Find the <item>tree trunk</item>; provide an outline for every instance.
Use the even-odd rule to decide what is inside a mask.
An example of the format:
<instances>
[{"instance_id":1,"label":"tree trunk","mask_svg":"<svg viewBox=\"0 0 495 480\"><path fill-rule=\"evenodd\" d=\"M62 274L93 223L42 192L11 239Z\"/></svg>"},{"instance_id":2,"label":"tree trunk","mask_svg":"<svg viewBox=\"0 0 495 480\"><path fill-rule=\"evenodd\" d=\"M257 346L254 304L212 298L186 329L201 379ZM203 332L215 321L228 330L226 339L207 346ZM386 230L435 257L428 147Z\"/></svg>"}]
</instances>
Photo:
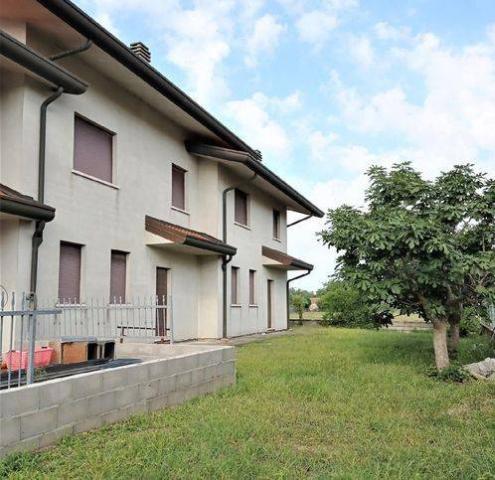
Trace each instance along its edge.
<instances>
[{"instance_id":1,"label":"tree trunk","mask_svg":"<svg viewBox=\"0 0 495 480\"><path fill-rule=\"evenodd\" d=\"M441 320L434 320L433 323L433 341L434 345L435 361L437 369L440 370L449 366L449 354L447 344L447 332L448 322Z\"/></svg>"},{"instance_id":2,"label":"tree trunk","mask_svg":"<svg viewBox=\"0 0 495 480\"><path fill-rule=\"evenodd\" d=\"M459 321L449 319L450 326L449 349L449 354L454 357L457 356L460 339L460 325Z\"/></svg>"}]
</instances>

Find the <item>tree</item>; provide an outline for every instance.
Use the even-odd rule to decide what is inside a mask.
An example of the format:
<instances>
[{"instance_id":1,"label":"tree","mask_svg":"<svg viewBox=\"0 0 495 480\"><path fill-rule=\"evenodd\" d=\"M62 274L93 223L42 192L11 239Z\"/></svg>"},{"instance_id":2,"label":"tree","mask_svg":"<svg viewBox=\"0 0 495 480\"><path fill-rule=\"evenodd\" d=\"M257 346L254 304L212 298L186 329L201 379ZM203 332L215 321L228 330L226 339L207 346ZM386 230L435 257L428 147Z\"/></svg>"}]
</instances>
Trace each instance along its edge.
<instances>
[{"instance_id":1,"label":"tree","mask_svg":"<svg viewBox=\"0 0 495 480\"><path fill-rule=\"evenodd\" d=\"M299 317L299 321L302 322L305 309L306 309L307 300L305 296L303 294L297 293L292 295L290 299L291 303Z\"/></svg>"},{"instance_id":2,"label":"tree","mask_svg":"<svg viewBox=\"0 0 495 480\"><path fill-rule=\"evenodd\" d=\"M458 342L460 322L464 305L480 302L482 298L494 297L495 283L495 192L494 181L487 179L485 175L476 173L471 165L457 166L450 171L442 174L434 181L427 181L408 163L393 165L390 171L376 166L369 169L370 185L366 192L367 210L360 210L346 205L328 212L326 229L319 234L322 242L329 247L335 247L339 254L337 265L340 276L351 281L373 302L386 304L404 314L416 313L433 324L435 360L438 370L449 366L449 346L447 342L447 333L450 327L451 336L450 351L455 352Z\"/></svg>"}]
</instances>

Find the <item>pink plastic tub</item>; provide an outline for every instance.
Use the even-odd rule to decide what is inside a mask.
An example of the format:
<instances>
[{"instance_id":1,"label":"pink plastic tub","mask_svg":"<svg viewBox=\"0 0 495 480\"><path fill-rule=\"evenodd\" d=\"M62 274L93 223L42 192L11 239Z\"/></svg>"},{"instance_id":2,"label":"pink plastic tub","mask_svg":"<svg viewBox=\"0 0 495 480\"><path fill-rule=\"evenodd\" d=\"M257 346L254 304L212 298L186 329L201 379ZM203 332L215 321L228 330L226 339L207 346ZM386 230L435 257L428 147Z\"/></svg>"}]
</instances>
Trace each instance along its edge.
<instances>
[{"instance_id":1,"label":"pink plastic tub","mask_svg":"<svg viewBox=\"0 0 495 480\"><path fill-rule=\"evenodd\" d=\"M28 359L28 351L9 351L5 357L5 361L7 368L11 367L12 371L16 371L20 369L27 369ZM35 351L34 358L35 368L42 368L47 366L50 364L52 356L54 349L47 347L36 348Z\"/></svg>"}]
</instances>

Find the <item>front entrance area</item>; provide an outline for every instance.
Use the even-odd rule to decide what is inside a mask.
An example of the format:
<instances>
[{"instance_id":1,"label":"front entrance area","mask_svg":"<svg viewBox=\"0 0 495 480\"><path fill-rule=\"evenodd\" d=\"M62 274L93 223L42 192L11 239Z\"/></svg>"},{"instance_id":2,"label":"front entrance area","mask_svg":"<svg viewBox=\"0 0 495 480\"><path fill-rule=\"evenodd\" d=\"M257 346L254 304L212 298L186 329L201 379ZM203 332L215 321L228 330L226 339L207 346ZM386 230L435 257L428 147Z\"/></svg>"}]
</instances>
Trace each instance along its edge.
<instances>
[{"instance_id":1,"label":"front entrance area","mask_svg":"<svg viewBox=\"0 0 495 480\"><path fill-rule=\"evenodd\" d=\"M156 269L156 287L157 305L167 305L168 291L168 268L158 267ZM156 336L165 337L167 334L167 311L166 307L161 309L157 309L156 314L156 323L155 332Z\"/></svg>"},{"instance_id":2,"label":"front entrance area","mask_svg":"<svg viewBox=\"0 0 495 480\"><path fill-rule=\"evenodd\" d=\"M272 328L272 300L273 280L269 279L267 281L267 328L270 329Z\"/></svg>"}]
</instances>

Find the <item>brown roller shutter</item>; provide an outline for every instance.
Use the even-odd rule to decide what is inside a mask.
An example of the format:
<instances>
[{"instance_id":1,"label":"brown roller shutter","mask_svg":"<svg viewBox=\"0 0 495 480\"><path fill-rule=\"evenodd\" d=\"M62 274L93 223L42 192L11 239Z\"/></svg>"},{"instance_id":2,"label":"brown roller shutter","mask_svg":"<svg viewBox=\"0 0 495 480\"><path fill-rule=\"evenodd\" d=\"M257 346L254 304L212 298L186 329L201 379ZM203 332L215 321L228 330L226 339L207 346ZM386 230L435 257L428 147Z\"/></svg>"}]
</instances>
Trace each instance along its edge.
<instances>
[{"instance_id":1,"label":"brown roller shutter","mask_svg":"<svg viewBox=\"0 0 495 480\"><path fill-rule=\"evenodd\" d=\"M235 222L236 222L242 225L247 225L248 223L247 194L241 191L236 189L235 192Z\"/></svg>"},{"instance_id":2,"label":"brown roller shutter","mask_svg":"<svg viewBox=\"0 0 495 480\"><path fill-rule=\"evenodd\" d=\"M280 240L280 212L276 210L273 210L273 238L278 240L279 238Z\"/></svg>"},{"instance_id":3,"label":"brown roller shutter","mask_svg":"<svg viewBox=\"0 0 495 480\"><path fill-rule=\"evenodd\" d=\"M110 303L125 303L126 285L126 268L127 254L119 251L111 251L111 271L110 294Z\"/></svg>"},{"instance_id":4,"label":"brown roller shutter","mask_svg":"<svg viewBox=\"0 0 495 480\"><path fill-rule=\"evenodd\" d=\"M185 210L186 205L185 204L185 170L175 165L172 165L172 206L173 206L182 210Z\"/></svg>"},{"instance_id":5,"label":"brown roller shutter","mask_svg":"<svg viewBox=\"0 0 495 480\"><path fill-rule=\"evenodd\" d=\"M232 267L231 272L231 304L235 304L234 305L239 303L238 298L238 276L239 268L237 267Z\"/></svg>"},{"instance_id":6,"label":"brown roller shutter","mask_svg":"<svg viewBox=\"0 0 495 480\"><path fill-rule=\"evenodd\" d=\"M113 135L102 128L77 116L75 117L74 146L74 168L79 171L108 182L112 182L112 151Z\"/></svg>"},{"instance_id":7,"label":"brown roller shutter","mask_svg":"<svg viewBox=\"0 0 495 480\"><path fill-rule=\"evenodd\" d=\"M255 277L256 271L254 270L249 270L249 304L251 305L255 305L256 303L255 288Z\"/></svg>"},{"instance_id":8,"label":"brown roller shutter","mask_svg":"<svg viewBox=\"0 0 495 480\"><path fill-rule=\"evenodd\" d=\"M59 298L61 302L72 303L80 303L80 287L81 265L81 246L79 245L65 242L61 242L60 247L59 281Z\"/></svg>"}]
</instances>

